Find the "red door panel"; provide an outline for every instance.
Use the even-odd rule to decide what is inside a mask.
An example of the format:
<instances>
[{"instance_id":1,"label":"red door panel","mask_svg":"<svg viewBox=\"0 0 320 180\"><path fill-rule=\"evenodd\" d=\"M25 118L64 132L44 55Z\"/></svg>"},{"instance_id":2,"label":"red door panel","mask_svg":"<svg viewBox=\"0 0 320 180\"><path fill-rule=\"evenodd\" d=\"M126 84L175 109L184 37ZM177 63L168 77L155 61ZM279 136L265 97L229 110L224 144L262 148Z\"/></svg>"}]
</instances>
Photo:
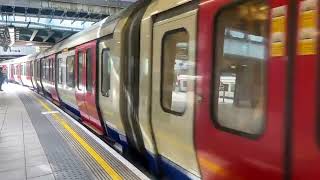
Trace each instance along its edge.
<instances>
[{"instance_id":1,"label":"red door panel","mask_svg":"<svg viewBox=\"0 0 320 180\"><path fill-rule=\"evenodd\" d=\"M82 45L76 48L76 59L79 60L79 54L82 54L83 59L82 68L81 67L82 73L82 80L79 85L81 85L80 88L77 88L76 94L79 107L81 112L81 116L83 116L83 123L90 127L92 129L99 134L103 135L103 128L98 112L96 99L97 93L96 86L97 80L96 82L97 76L96 78L97 62L96 47L97 41L92 41L92 42ZM77 69L79 66L79 61L77 61ZM79 76L77 73L77 78ZM88 78L90 79L88 82Z\"/></svg>"},{"instance_id":2,"label":"red door panel","mask_svg":"<svg viewBox=\"0 0 320 180\"><path fill-rule=\"evenodd\" d=\"M266 103L265 112L264 129L261 134L257 136L253 136L216 125L217 123L217 117L212 114L215 107L213 95L214 91L213 86L215 71L216 59L215 48L224 47L223 41L216 44L215 30L216 26L219 22L215 22L218 13L228 7L235 7L242 3L233 3L233 1L218 0L212 1L202 1L200 5L198 23L198 42L197 73L201 78L197 79L197 90L196 95L199 100L196 105L195 139L197 152L201 172L203 179L282 179L284 175L284 120L287 72L287 60L284 47L286 43L283 41L279 49L279 44L270 44L266 53L268 55L266 61L266 82L265 86L267 87L265 98ZM287 0L273 0L267 2L269 6L269 25L273 24L274 27L270 27L270 32L282 31L282 36L286 35L285 26L281 27L281 24L277 18L271 19L271 13L275 8L283 6L286 10ZM245 38L249 39L250 34L242 37L241 33L234 34L235 28L227 32L232 36L239 38ZM285 12L280 19L283 25L286 21L287 15ZM239 87L237 81L241 81L240 75L238 80L236 80L235 88ZM236 68L230 63L230 68ZM247 86L248 90L253 87ZM268 39L271 39L271 32L270 34ZM233 50L230 47L226 50ZM244 64L242 68L247 68ZM233 102L237 102L235 98ZM254 96L254 94L249 95Z\"/></svg>"},{"instance_id":3,"label":"red door panel","mask_svg":"<svg viewBox=\"0 0 320 180\"><path fill-rule=\"evenodd\" d=\"M292 175L293 179L319 179L320 148L319 133L319 117L317 117L319 110L319 105L317 102L317 94L319 94L316 84L319 80L318 66L319 56L319 36L317 36L318 31L319 13L318 7L319 5L318 1L304 1L300 0L297 7L298 21L298 33L296 58L294 62L293 87L294 90L293 95L293 107L292 111L293 115L292 133L292 154L293 158L292 163ZM310 32L314 32L314 36L309 36Z\"/></svg>"}]
</instances>

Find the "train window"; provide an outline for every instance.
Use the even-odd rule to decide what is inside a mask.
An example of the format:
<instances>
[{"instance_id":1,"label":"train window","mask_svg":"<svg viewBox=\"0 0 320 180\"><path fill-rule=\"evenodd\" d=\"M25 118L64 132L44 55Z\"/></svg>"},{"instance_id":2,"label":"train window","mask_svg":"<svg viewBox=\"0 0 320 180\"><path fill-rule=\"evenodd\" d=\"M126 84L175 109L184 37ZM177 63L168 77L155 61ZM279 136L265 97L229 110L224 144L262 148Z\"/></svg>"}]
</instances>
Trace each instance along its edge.
<instances>
[{"instance_id":1,"label":"train window","mask_svg":"<svg viewBox=\"0 0 320 180\"><path fill-rule=\"evenodd\" d=\"M74 64L75 56L68 56L66 62L66 82L68 87L70 87L74 88L75 86L74 66Z\"/></svg>"},{"instance_id":2,"label":"train window","mask_svg":"<svg viewBox=\"0 0 320 180\"><path fill-rule=\"evenodd\" d=\"M164 110L174 114L181 115L185 112L187 103L187 99L188 83L183 82L187 80L183 76L188 76L190 67L191 67L189 60L188 48L189 44L189 36L188 32L184 29L178 29L176 30L168 31L164 36L162 40L162 62L161 93L161 104ZM186 85L186 87L183 86Z\"/></svg>"},{"instance_id":3,"label":"train window","mask_svg":"<svg viewBox=\"0 0 320 180\"><path fill-rule=\"evenodd\" d=\"M56 63L55 59L52 59L52 82L55 82L56 76L56 70L55 61Z\"/></svg>"},{"instance_id":4,"label":"train window","mask_svg":"<svg viewBox=\"0 0 320 180\"><path fill-rule=\"evenodd\" d=\"M86 82L86 90L88 91L92 91L92 61L91 63L92 59L92 56L91 49L87 49L86 52L86 73L87 77Z\"/></svg>"},{"instance_id":5,"label":"train window","mask_svg":"<svg viewBox=\"0 0 320 180\"><path fill-rule=\"evenodd\" d=\"M80 50L78 53L78 66L77 70L78 74L77 85L78 89L81 90L82 84L82 80L83 72L82 67L83 69L83 54Z\"/></svg>"},{"instance_id":6,"label":"train window","mask_svg":"<svg viewBox=\"0 0 320 180\"><path fill-rule=\"evenodd\" d=\"M62 84L63 82L63 74L62 59L60 58L58 58L57 62L58 76L58 84Z\"/></svg>"},{"instance_id":7,"label":"train window","mask_svg":"<svg viewBox=\"0 0 320 180\"><path fill-rule=\"evenodd\" d=\"M33 64L35 63L31 62L30 63L30 75L33 76L33 67L34 69Z\"/></svg>"},{"instance_id":8,"label":"train window","mask_svg":"<svg viewBox=\"0 0 320 180\"><path fill-rule=\"evenodd\" d=\"M41 60L42 72L43 72L42 77L43 75L42 79L45 79L46 77L46 66L45 68L46 64L45 60Z\"/></svg>"},{"instance_id":9,"label":"train window","mask_svg":"<svg viewBox=\"0 0 320 180\"><path fill-rule=\"evenodd\" d=\"M111 63L112 59L111 58L110 49L103 49L102 53L102 57L101 78L102 76L101 85L102 83L101 88L102 95L108 97L110 96L110 91L109 93L111 86L110 88L111 83L110 81Z\"/></svg>"},{"instance_id":10,"label":"train window","mask_svg":"<svg viewBox=\"0 0 320 180\"><path fill-rule=\"evenodd\" d=\"M44 60L46 61L46 80L49 80L49 61L48 60Z\"/></svg>"},{"instance_id":11,"label":"train window","mask_svg":"<svg viewBox=\"0 0 320 180\"><path fill-rule=\"evenodd\" d=\"M264 128L266 101L265 103L266 87L266 71L268 23L268 10L267 1L263 0L254 0L223 9L216 18L215 51L215 61L213 77L215 83L213 84L214 90L213 102L215 125L221 129L235 133L255 136L261 134Z\"/></svg>"}]
</instances>

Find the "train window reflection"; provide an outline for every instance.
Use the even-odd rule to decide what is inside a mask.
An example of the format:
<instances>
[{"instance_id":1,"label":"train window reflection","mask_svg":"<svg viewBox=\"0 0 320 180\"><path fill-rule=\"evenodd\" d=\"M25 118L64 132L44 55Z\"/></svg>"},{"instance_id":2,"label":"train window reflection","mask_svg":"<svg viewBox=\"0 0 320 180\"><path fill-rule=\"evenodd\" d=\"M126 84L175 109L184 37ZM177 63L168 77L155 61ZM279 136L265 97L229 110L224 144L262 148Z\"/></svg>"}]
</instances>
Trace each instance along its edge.
<instances>
[{"instance_id":1,"label":"train window reflection","mask_svg":"<svg viewBox=\"0 0 320 180\"><path fill-rule=\"evenodd\" d=\"M194 68L194 65L189 61L188 52L188 48L189 37L188 32L184 29L179 29L177 30L169 31L164 35L162 43L162 67L161 90L161 103L164 110L175 113L182 114L186 111L187 98L189 74L190 69Z\"/></svg>"},{"instance_id":2,"label":"train window reflection","mask_svg":"<svg viewBox=\"0 0 320 180\"><path fill-rule=\"evenodd\" d=\"M60 58L58 58L57 68L58 70L58 84L62 84L63 82L63 74L62 59Z\"/></svg>"},{"instance_id":3,"label":"train window reflection","mask_svg":"<svg viewBox=\"0 0 320 180\"><path fill-rule=\"evenodd\" d=\"M83 79L82 81L83 72L82 67L83 69L83 54L80 50L78 53L78 67L77 69L78 73L77 86L80 91L82 88L82 83Z\"/></svg>"},{"instance_id":4,"label":"train window reflection","mask_svg":"<svg viewBox=\"0 0 320 180\"><path fill-rule=\"evenodd\" d=\"M75 56L68 56L66 62L66 82L68 87L70 87L74 88L75 86L74 69L74 64Z\"/></svg>"},{"instance_id":5,"label":"train window reflection","mask_svg":"<svg viewBox=\"0 0 320 180\"><path fill-rule=\"evenodd\" d=\"M91 49L87 49L86 52L86 73L87 77L86 82L86 90L88 91L92 91L92 61L91 63L92 58L91 53Z\"/></svg>"},{"instance_id":6,"label":"train window reflection","mask_svg":"<svg viewBox=\"0 0 320 180\"><path fill-rule=\"evenodd\" d=\"M111 60L110 49L104 49L102 52L102 73L102 82L101 91L103 96L109 97L110 93L109 90L110 92L111 86L110 88L111 83L110 80L111 64Z\"/></svg>"},{"instance_id":7,"label":"train window reflection","mask_svg":"<svg viewBox=\"0 0 320 180\"><path fill-rule=\"evenodd\" d=\"M217 25L216 44L224 44L222 45L217 45L215 49L215 55L214 76L215 80L214 101L214 116L219 127L226 129L251 135L256 135L261 134L264 126L265 115L266 73L266 66L267 44L265 40L267 37L267 23L268 11L265 7L267 3L261 0L255 0L222 10L217 18Z\"/></svg>"}]
</instances>

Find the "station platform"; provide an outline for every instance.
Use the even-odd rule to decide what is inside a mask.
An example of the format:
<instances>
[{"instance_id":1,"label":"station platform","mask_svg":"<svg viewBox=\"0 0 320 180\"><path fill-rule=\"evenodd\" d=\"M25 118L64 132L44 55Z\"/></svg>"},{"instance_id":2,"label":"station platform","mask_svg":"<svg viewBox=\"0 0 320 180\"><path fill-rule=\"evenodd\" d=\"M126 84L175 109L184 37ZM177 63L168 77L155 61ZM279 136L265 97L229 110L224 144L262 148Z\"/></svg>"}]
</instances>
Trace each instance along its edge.
<instances>
[{"instance_id":1,"label":"station platform","mask_svg":"<svg viewBox=\"0 0 320 180\"><path fill-rule=\"evenodd\" d=\"M108 179L150 179L146 175L124 158L117 152L88 130L50 102L27 88L13 84L5 84L3 87L4 91L0 93L0 180L61 180L71 179L80 180L86 180L97 179L101 180Z\"/></svg>"}]
</instances>

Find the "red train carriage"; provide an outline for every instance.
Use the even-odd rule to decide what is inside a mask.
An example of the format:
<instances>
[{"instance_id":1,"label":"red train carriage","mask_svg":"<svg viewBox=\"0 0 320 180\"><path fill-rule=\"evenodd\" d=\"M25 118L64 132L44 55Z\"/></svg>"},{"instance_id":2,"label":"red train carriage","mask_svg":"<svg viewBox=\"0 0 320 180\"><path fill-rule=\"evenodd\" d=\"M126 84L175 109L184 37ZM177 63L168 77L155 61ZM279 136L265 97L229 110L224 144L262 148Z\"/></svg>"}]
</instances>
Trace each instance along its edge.
<instances>
[{"instance_id":1,"label":"red train carriage","mask_svg":"<svg viewBox=\"0 0 320 180\"><path fill-rule=\"evenodd\" d=\"M200 99L196 109L196 143L198 158L203 179L289 179L318 179L317 163L320 159L320 152L317 143L316 133L318 124L316 120L316 95L317 66L316 57L318 36L311 33L318 32L318 2L313 0L297 1L259 1L255 0L239 2L220 0L200 2L198 28L198 63L197 72L201 79L197 83L196 97ZM234 83L234 96L224 101L224 96L220 86L226 78L233 79ZM236 46L245 47L246 51L240 51ZM258 52L264 52L259 59Z\"/></svg>"},{"instance_id":2,"label":"red train carriage","mask_svg":"<svg viewBox=\"0 0 320 180\"><path fill-rule=\"evenodd\" d=\"M317 179L320 175L316 168L320 158L318 143L320 139L317 105L318 76L319 32L318 25L319 3L315 0L245 0L241 1L221 0L209 0L195 1L175 0L165 1L155 0L148 2L137 2L117 16L103 20L90 28L74 35L26 61L9 63L9 79L25 84L30 81L37 91L55 102L98 134L106 136L112 146L127 155L134 154L153 173L174 179Z\"/></svg>"}]
</instances>

